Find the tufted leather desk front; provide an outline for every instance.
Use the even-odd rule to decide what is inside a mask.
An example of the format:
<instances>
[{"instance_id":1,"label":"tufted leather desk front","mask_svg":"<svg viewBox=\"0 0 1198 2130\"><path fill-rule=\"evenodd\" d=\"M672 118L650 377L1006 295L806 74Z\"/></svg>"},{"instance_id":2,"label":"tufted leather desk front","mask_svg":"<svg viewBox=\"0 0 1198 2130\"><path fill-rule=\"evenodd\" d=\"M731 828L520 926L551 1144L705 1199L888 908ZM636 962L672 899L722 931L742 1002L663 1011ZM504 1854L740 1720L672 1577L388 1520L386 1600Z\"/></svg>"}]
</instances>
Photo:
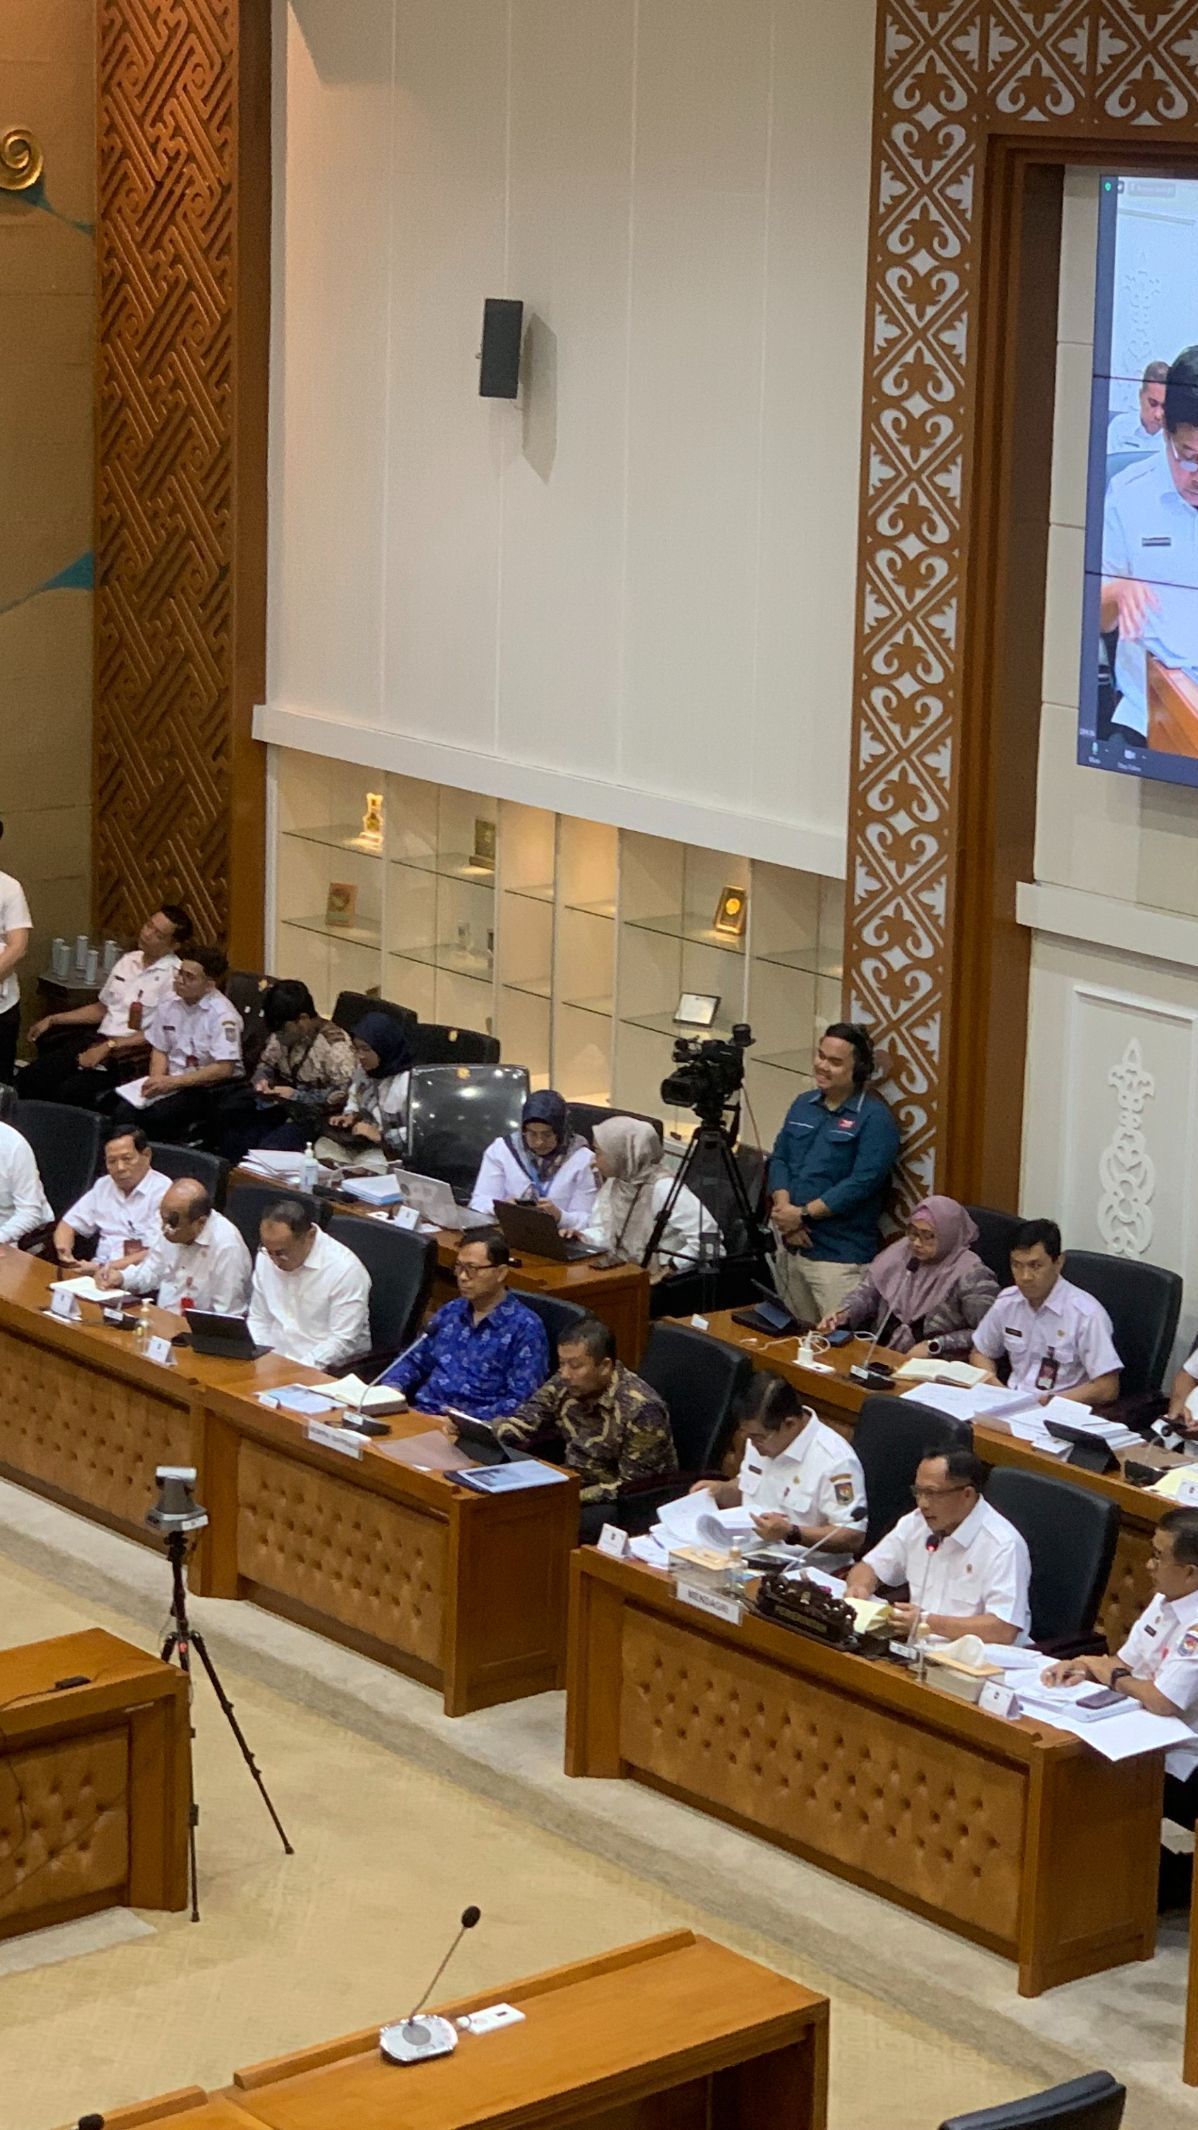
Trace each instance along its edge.
<instances>
[{"instance_id":1,"label":"tufted leather desk front","mask_svg":"<svg viewBox=\"0 0 1198 2130\"><path fill-rule=\"evenodd\" d=\"M437 2007L442 2014L457 2018L503 1999L525 2014L521 2022L482 2036L464 2034L450 2057L398 2069L381 2058L376 2027L236 2072L233 2087L207 2100L197 2091L109 2114L110 2130L289 2130L434 2130L487 2130L490 2124L549 2130L734 2130L823 2130L827 2109L829 2000L709 1940L683 1929Z\"/></svg>"},{"instance_id":2,"label":"tufted leather desk front","mask_svg":"<svg viewBox=\"0 0 1198 2130\"><path fill-rule=\"evenodd\" d=\"M36 1930L112 1905L181 1910L186 1902L190 1747L187 1683L182 1673L98 1628L0 1652L0 1765L7 1779L0 1786L0 1938ZM89 1683L55 1692L56 1681L76 1675Z\"/></svg>"},{"instance_id":3,"label":"tufted leather desk front","mask_svg":"<svg viewBox=\"0 0 1198 2130\"><path fill-rule=\"evenodd\" d=\"M911 1679L899 1667L852 1656L752 1616L733 1626L677 1600L666 1573L583 1548L572 1556L566 1771L573 1776L636 1777L786 1848L1017 1962L1020 1992L1027 1995L1153 1953L1162 1766L1159 1754L1111 1766L1072 1737L1023 1721L1012 1724Z\"/></svg>"},{"instance_id":4,"label":"tufted leather desk front","mask_svg":"<svg viewBox=\"0 0 1198 2130\"><path fill-rule=\"evenodd\" d=\"M1064 1464L1003 1432L978 1423L973 1429L976 1452L990 1465L1009 1465L1098 1492L1115 1501L1120 1511L1120 1529L1114 1559L1098 1622L1112 1649L1119 1647L1154 1593L1147 1571L1153 1531L1172 1503L1132 1485L1119 1474L1107 1476ZM848 1368L868 1350L861 1340L822 1356L835 1370L830 1376L804 1369L795 1364L796 1339L768 1340L733 1322L729 1312L716 1312L709 1319L711 1334L747 1350L755 1367L773 1370L793 1382L822 1416L851 1438L853 1423L869 1390L851 1379ZM895 1365L902 1357L879 1348L877 1358Z\"/></svg>"},{"instance_id":5,"label":"tufted leather desk front","mask_svg":"<svg viewBox=\"0 0 1198 2130\"><path fill-rule=\"evenodd\" d=\"M212 1389L205 1394L203 1463L211 1523L202 1569L205 1595L250 1598L441 1690L447 1714L454 1715L559 1687L564 1681L568 1557L578 1535L578 1481L571 1475L552 1486L488 1498L453 1484L452 1475L399 1463L381 1441L362 1441L360 1460L310 1442L301 1418L263 1407L250 1393ZM393 1416L392 1440L428 1432L426 1415ZM318 1371L292 1369L290 1377L319 1382Z\"/></svg>"}]
</instances>

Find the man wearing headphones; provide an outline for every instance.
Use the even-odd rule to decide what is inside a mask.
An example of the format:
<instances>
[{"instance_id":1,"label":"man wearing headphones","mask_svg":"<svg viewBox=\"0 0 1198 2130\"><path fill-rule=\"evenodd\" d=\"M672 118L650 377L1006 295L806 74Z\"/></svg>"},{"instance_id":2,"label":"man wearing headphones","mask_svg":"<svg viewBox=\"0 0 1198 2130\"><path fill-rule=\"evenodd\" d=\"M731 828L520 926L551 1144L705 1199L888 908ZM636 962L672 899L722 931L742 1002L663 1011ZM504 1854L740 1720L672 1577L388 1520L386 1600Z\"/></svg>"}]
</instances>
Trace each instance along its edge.
<instances>
[{"instance_id":1,"label":"man wearing headphones","mask_svg":"<svg viewBox=\"0 0 1198 2130\"><path fill-rule=\"evenodd\" d=\"M779 1289L797 1321L808 1326L838 1309L877 1253L880 1217L900 1143L898 1129L885 1103L866 1090L874 1069L873 1047L863 1030L845 1022L831 1025L817 1046L814 1067L815 1089L798 1097L789 1110L774 1146L769 1172L773 1221L781 1245L775 1262Z\"/></svg>"}]
</instances>

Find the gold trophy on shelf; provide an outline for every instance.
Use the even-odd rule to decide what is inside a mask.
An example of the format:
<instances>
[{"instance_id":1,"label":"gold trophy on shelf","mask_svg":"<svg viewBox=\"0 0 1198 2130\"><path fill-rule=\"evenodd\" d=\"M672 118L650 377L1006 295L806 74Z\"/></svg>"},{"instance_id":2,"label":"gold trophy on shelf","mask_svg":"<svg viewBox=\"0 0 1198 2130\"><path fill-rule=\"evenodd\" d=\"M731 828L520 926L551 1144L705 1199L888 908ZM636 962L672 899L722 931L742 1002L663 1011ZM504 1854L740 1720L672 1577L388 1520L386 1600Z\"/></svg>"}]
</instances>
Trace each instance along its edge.
<instances>
[{"instance_id":1,"label":"gold trophy on shelf","mask_svg":"<svg viewBox=\"0 0 1198 2130\"><path fill-rule=\"evenodd\" d=\"M384 801L382 793L368 792L366 796L366 805L359 834L355 840L360 847L371 850L381 850L383 839L383 809Z\"/></svg>"}]
</instances>

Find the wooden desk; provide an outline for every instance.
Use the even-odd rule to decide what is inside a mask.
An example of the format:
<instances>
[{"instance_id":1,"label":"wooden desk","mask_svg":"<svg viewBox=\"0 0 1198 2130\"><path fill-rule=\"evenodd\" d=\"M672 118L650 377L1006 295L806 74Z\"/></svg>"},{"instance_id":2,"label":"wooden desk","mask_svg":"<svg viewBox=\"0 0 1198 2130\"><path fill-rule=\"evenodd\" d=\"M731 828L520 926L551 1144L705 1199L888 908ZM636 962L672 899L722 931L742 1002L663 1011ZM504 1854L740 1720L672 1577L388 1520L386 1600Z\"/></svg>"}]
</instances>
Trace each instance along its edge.
<instances>
[{"instance_id":1,"label":"wooden desk","mask_svg":"<svg viewBox=\"0 0 1198 2130\"><path fill-rule=\"evenodd\" d=\"M1119 1647L1153 1594L1148 1569L1153 1530L1173 1503L1128 1482L1120 1472L1106 1477L1052 1458L1003 1431L979 1422L973 1424L974 1447L990 1466L1011 1466L1096 1492L1115 1502L1121 1514L1115 1557L1097 1621L1112 1649ZM795 1337L770 1341L732 1322L730 1312L716 1312L709 1318L711 1333L748 1351L755 1367L772 1370L793 1382L821 1415L851 1439L855 1418L870 1391L849 1377L850 1364L865 1353L867 1343L859 1340L820 1357L836 1367L830 1376L797 1366ZM895 1366L902 1356L879 1349L879 1358Z\"/></svg>"},{"instance_id":2,"label":"wooden desk","mask_svg":"<svg viewBox=\"0 0 1198 2130\"><path fill-rule=\"evenodd\" d=\"M417 1413L391 1416L391 1438L348 1437L360 1459L308 1440L304 1419L262 1406L252 1393L212 1389L205 1394L204 1482L211 1521L205 1567L204 1594L251 1599L432 1685L443 1694L446 1713L454 1716L564 1684L568 1557L578 1538L578 1481L572 1474L553 1486L488 1498L453 1484L451 1475L398 1462L389 1445L430 1431L436 1423ZM292 1376L319 1382L318 1371L291 1369Z\"/></svg>"},{"instance_id":3,"label":"wooden desk","mask_svg":"<svg viewBox=\"0 0 1198 2130\"><path fill-rule=\"evenodd\" d=\"M750 1615L734 1626L676 1600L666 1574L583 1548L572 1559L566 1771L573 1776L634 1777L787 1849L1018 1963L1019 1991L1026 1995L1154 1953L1156 1877L1162 1790L1161 1754L1110 1766L1075 1738L1026 1721L1009 1723L912 1679L900 1667L852 1656Z\"/></svg>"},{"instance_id":4,"label":"wooden desk","mask_svg":"<svg viewBox=\"0 0 1198 2130\"><path fill-rule=\"evenodd\" d=\"M564 1264L525 1252L512 1265L509 1283L514 1292L533 1291L573 1302L595 1314L613 1330L620 1360L634 1370L640 1362L649 1330L649 1282L647 1272L638 1265L622 1264L605 1268L584 1260ZM434 1307L457 1295L453 1269L462 1236L460 1231L440 1230L437 1237L437 1264L434 1292ZM336 1199L333 1205L336 1213L369 1219L378 1218L354 1199ZM238 1168L229 1180L232 1188L240 1181L260 1187L268 1180L245 1168Z\"/></svg>"},{"instance_id":5,"label":"wooden desk","mask_svg":"<svg viewBox=\"0 0 1198 2130\"><path fill-rule=\"evenodd\" d=\"M522 2023L481 2036L463 2034L453 2055L421 2065L394 2066L380 2056L377 2027L240 2071L224 2094L206 2097L195 2089L105 2116L111 2130L250 2130L394 2130L482 2130L489 2126L576 2126L582 2130L756 2130L775 2122L781 2130L825 2130L827 2106L829 2001L706 1938L681 1930L437 2007L452 2018L505 2000L526 2014Z\"/></svg>"},{"instance_id":6,"label":"wooden desk","mask_svg":"<svg viewBox=\"0 0 1198 2130\"><path fill-rule=\"evenodd\" d=\"M1198 757L1198 685L1184 669L1166 667L1150 653L1146 657L1148 723L1147 736L1149 749L1192 758Z\"/></svg>"},{"instance_id":7,"label":"wooden desk","mask_svg":"<svg viewBox=\"0 0 1198 2130\"><path fill-rule=\"evenodd\" d=\"M95 1628L0 1652L0 1760L6 1779L0 1787L0 1939L116 1905L179 1910L186 1904L190 1749L187 1683L180 1671ZM80 1674L90 1683L54 1692L56 1681Z\"/></svg>"}]
</instances>

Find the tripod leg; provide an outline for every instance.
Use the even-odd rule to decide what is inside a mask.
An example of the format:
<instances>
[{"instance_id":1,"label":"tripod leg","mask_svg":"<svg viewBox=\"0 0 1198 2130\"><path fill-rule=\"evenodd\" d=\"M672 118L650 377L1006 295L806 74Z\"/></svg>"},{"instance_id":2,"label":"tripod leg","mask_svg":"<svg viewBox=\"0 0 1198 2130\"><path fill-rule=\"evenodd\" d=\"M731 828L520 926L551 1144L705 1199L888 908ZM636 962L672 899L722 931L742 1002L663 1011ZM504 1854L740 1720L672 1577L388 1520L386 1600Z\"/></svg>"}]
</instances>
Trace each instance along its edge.
<instances>
[{"instance_id":1,"label":"tripod leg","mask_svg":"<svg viewBox=\"0 0 1198 2130\"><path fill-rule=\"evenodd\" d=\"M193 1629L191 1639L250 1773L259 1790L286 1854L293 1855L294 1851L273 1804L251 1750L235 1714L233 1705L224 1690L201 1632Z\"/></svg>"}]
</instances>

